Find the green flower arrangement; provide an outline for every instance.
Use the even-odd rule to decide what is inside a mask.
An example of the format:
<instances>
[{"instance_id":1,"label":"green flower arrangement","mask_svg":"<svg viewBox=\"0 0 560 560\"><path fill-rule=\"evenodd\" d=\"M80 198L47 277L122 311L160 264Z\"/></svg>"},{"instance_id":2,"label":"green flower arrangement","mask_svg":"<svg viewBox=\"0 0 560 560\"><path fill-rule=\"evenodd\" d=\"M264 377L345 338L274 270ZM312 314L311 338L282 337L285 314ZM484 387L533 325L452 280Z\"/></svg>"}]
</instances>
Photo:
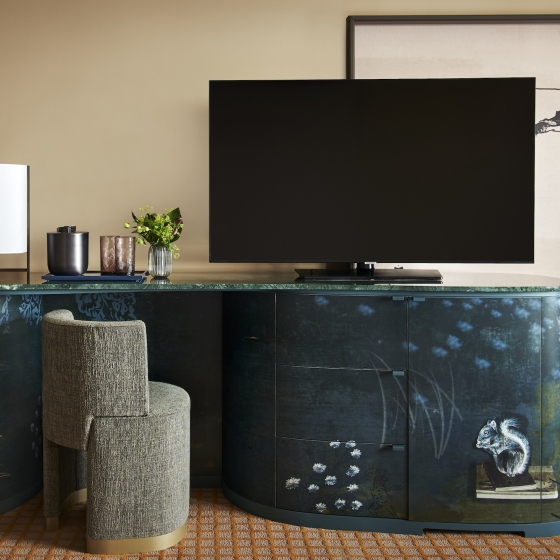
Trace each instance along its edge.
<instances>
[{"instance_id":1,"label":"green flower arrangement","mask_svg":"<svg viewBox=\"0 0 560 560\"><path fill-rule=\"evenodd\" d=\"M179 208L161 213L155 213L152 206L147 205L139 209L145 214L142 216L136 216L132 211L132 216L136 224L134 232L141 236L136 238L136 242L141 245L146 245L146 242L152 245L160 245L165 247L170 250L174 258L179 258L179 248L171 243L179 239L183 228L183 222ZM128 229L132 225L128 222L124 222L124 227Z\"/></svg>"}]
</instances>

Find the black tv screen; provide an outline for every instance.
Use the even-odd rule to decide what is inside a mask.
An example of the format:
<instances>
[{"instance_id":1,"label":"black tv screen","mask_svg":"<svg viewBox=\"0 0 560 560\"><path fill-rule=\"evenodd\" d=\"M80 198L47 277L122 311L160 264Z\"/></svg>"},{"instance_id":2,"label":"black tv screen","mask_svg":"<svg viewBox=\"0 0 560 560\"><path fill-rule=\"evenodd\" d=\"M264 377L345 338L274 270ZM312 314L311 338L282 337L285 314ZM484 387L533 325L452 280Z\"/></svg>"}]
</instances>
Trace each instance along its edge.
<instances>
[{"instance_id":1,"label":"black tv screen","mask_svg":"<svg viewBox=\"0 0 560 560\"><path fill-rule=\"evenodd\" d=\"M534 259L534 176L535 78L490 78L482 79L314 80L274 81L210 81L210 262L266 263L298 262L459 263L531 263Z\"/></svg>"}]
</instances>

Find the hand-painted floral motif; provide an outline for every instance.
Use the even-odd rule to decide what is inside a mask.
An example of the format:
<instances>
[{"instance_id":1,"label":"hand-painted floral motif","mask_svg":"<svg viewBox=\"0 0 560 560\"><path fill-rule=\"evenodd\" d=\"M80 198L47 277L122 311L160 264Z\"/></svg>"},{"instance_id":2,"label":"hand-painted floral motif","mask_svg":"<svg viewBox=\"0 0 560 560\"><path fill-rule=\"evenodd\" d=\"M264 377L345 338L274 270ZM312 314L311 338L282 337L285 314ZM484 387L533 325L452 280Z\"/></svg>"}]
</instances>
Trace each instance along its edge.
<instances>
[{"instance_id":1,"label":"hand-painted floral motif","mask_svg":"<svg viewBox=\"0 0 560 560\"><path fill-rule=\"evenodd\" d=\"M79 312L95 321L113 320L117 321L132 320L136 320L135 311L136 297L134 293L112 293L106 294L86 293L76 295L76 299Z\"/></svg>"},{"instance_id":2,"label":"hand-painted floral motif","mask_svg":"<svg viewBox=\"0 0 560 560\"><path fill-rule=\"evenodd\" d=\"M299 478L292 477L287 480L285 485L288 490L289 488L289 490L297 488L299 486L300 480Z\"/></svg>"},{"instance_id":3,"label":"hand-painted floral motif","mask_svg":"<svg viewBox=\"0 0 560 560\"><path fill-rule=\"evenodd\" d=\"M370 446L358 448L355 440L344 442L334 441L321 444L317 442L316 452L322 461L313 462L306 473L297 473L286 480L285 487L290 493L290 500L296 499L302 511L325 514L391 517L399 517L391 503L392 492L403 488L398 484L389 484L389 477L387 469L381 469L372 464L367 465L360 463L371 451ZM321 452L321 445L325 445L324 452Z\"/></svg>"},{"instance_id":4,"label":"hand-painted floral motif","mask_svg":"<svg viewBox=\"0 0 560 560\"><path fill-rule=\"evenodd\" d=\"M38 295L26 295L22 295L22 303L19 308L20 313L27 324L39 324L42 320L41 308L42 302L42 296Z\"/></svg>"},{"instance_id":5,"label":"hand-painted floral motif","mask_svg":"<svg viewBox=\"0 0 560 560\"><path fill-rule=\"evenodd\" d=\"M10 319L9 310L9 302L11 298L11 295L6 295L4 301L0 310L0 328L2 329L1 333L6 334L10 332L9 317Z\"/></svg>"}]
</instances>

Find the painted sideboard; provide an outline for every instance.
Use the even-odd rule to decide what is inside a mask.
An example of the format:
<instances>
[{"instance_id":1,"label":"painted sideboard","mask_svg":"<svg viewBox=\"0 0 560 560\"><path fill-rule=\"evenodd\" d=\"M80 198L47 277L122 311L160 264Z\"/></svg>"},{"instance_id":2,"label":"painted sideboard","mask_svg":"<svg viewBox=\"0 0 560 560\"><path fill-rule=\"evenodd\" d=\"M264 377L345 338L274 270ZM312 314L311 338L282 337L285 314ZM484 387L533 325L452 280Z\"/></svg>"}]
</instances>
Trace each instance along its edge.
<instances>
[{"instance_id":1,"label":"painted sideboard","mask_svg":"<svg viewBox=\"0 0 560 560\"><path fill-rule=\"evenodd\" d=\"M35 494L41 487L40 331L42 314L63 306L84 320L145 320L148 330L150 378L180 384L193 397L192 470L194 485L221 486L231 502L255 514L280 521L318 527L420 534L424 528L444 529L520 531L529 536L560 534L560 511L555 480L560 470L560 414L558 410L560 379L560 279L514 275L448 275L442 285L310 284L294 282L295 274L173 274L171 284L117 285L59 285L0 283L0 512L15 507ZM539 488L511 496L511 491L496 497L481 463L494 462L491 443L481 435L495 421L494 442L504 419L513 420L522 443L496 438L529 461L529 470ZM507 451L496 460L514 463Z\"/></svg>"}]
</instances>

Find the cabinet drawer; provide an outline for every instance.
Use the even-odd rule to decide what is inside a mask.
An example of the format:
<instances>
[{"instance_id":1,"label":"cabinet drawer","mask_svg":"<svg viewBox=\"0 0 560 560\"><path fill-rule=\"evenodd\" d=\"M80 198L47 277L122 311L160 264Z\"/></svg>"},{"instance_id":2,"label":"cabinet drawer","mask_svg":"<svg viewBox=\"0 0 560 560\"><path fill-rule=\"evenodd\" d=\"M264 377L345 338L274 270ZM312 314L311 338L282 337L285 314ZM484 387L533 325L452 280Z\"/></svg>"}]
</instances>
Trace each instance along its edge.
<instances>
[{"instance_id":1,"label":"cabinet drawer","mask_svg":"<svg viewBox=\"0 0 560 560\"><path fill-rule=\"evenodd\" d=\"M407 423L407 381L405 376L397 377L390 371L312 368L284 366L277 366L276 377L276 435L284 437L321 440L350 440L381 443L406 443Z\"/></svg>"},{"instance_id":2,"label":"cabinet drawer","mask_svg":"<svg viewBox=\"0 0 560 560\"><path fill-rule=\"evenodd\" d=\"M287 365L322 367L344 367L360 369L407 369L407 309L405 301L393 301L390 297L358 296L277 294L277 363Z\"/></svg>"},{"instance_id":3,"label":"cabinet drawer","mask_svg":"<svg viewBox=\"0 0 560 560\"><path fill-rule=\"evenodd\" d=\"M277 472L276 503L277 507L296 511L350 516L396 518L407 518L407 453L406 446L397 451L390 446L382 447L378 445L347 442L311 441L277 438Z\"/></svg>"}]
</instances>

